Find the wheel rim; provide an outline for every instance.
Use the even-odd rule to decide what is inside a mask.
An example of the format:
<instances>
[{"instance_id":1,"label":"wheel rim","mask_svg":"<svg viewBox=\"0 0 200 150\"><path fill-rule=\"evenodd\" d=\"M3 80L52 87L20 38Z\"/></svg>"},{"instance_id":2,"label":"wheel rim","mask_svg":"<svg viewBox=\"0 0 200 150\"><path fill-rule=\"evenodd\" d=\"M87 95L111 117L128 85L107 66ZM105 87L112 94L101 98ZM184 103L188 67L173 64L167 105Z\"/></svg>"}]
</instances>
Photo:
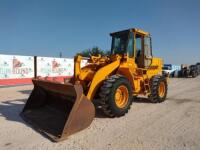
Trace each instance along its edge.
<instances>
[{"instance_id":1,"label":"wheel rim","mask_svg":"<svg viewBox=\"0 0 200 150\"><path fill-rule=\"evenodd\" d=\"M160 97L164 97L166 91L165 84L164 82L160 82L159 89L158 88L159 95Z\"/></svg>"},{"instance_id":2,"label":"wheel rim","mask_svg":"<svg viewBox=\"0 0 200 150\"><path fill-rule=\"evenodd\" d=\"M122 108L126 106L128 102L129 96L129 92L126 86L122 85L118 87L115 94L115 102L117 106L117 107Z\"/></svg>"}]
</instances>

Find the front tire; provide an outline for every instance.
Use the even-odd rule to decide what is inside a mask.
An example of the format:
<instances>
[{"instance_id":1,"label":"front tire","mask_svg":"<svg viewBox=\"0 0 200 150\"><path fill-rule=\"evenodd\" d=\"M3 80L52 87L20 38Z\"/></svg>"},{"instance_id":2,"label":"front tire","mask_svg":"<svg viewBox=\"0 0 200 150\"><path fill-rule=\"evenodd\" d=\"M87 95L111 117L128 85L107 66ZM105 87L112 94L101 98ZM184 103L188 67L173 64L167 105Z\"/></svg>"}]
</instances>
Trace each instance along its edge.
<instances>
[{"instance_id":1,"label":"front tire","mask_svg":"<svg viewBox=\"0 0 200 150\"><path fill-rule=\"evenodd\" d=\"M130 106L132 102L132 87L128 79L123 76L119 75L114 75L105 80L100 90L99 97L100 95L100 101L104 114L110 117L118 117L122 116L126 113L127 113L130 108Z\"/></svg>"}]
</instances>

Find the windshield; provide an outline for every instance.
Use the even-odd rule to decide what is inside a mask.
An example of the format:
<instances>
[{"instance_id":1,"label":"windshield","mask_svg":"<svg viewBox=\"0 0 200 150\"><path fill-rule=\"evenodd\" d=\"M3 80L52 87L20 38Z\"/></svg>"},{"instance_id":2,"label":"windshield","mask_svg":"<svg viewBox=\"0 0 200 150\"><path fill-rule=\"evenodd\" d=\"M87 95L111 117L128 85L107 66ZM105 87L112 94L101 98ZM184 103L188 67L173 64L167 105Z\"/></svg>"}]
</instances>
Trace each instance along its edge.
<instances>
[{"instance_id":1,"label":"windshield","mask_svg":"<svg viewBox=\"0 0 200 150\"><path fill-rule=\"evenodd\" d=\"M121 33L123 34L118 34L111 36L113 37L112 41L112 45L111 52L113 54L123 54L127 53L126 48L127 50L128 40L128 33Z\"/></svg>"}]
</instances>

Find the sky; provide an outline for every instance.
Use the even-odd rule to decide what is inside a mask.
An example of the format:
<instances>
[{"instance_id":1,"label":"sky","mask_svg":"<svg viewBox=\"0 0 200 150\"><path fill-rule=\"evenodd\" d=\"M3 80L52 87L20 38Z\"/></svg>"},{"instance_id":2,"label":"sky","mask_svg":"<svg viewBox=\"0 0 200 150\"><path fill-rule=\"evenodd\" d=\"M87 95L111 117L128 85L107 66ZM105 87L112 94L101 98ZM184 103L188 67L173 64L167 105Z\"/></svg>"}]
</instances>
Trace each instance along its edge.
<instances>
[{"instance_id":1,"label":"sky","mask_svg":"<svg viewBox=\"0 0 200 150\"><path fill-rule=\"evenodd\" d=\"M0 54L27 55L47 56L58 57L61 51L64 57L72 57L77 53L85 49L97 46L105 50L110 50L111 40L109 33L135 27L139 28L151 33L152 38L153 56L162 57L165 63L182 64L190 64L200 62L200 0L114 0L14 0L0 0Z\"/></svg>"}]
</instances>

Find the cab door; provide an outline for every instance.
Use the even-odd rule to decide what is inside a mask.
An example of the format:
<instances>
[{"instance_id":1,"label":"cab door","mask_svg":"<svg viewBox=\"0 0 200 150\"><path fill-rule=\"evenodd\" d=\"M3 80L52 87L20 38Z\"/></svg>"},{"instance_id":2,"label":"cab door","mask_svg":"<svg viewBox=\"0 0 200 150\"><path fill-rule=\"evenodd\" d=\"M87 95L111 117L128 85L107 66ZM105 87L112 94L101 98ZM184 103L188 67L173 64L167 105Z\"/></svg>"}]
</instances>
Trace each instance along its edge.
<instances>
[{"instance_id":1,"label":"cab door","mask_svg":"<svg viewBox=\"0 0 200 150\"><path fill-rule=\"evenodd\" d=\"M150 37L144 37L144 42L143 40L144 44L144 68L147 68L151 65L152 61L152 57L153 59L152 54L151 39Z\"/></svg>"},{"instance_id":2,"label":"cab door","mask_svg":"<svg viewBox=\"0 0 200 150\"><path fill-rule=\"evenodd\" d=\"M143 35L139 34L136 33L135 36L135 63L137 64L138 68L144 68L144 48L143 44L144 46L143 42L144 40L142 39L144 39Z\"/></svg>"}]
</instances>

